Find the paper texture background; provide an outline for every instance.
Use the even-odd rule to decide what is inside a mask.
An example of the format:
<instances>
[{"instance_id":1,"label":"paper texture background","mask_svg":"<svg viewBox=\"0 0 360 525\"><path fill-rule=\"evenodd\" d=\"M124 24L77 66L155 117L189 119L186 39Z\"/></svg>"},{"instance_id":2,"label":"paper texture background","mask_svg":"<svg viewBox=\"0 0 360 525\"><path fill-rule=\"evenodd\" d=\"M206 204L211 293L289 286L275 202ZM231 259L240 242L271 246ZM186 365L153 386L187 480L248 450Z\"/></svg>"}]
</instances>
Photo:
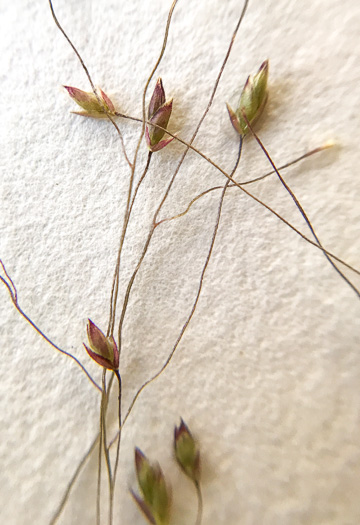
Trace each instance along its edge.
<instances>
[{"instance_id":1,"label":"paper texture background","mask_svg":"<svg viewBox=\"0 0 360 525\"><path fill-rule=\"evenodd\" d=\"M203 462L204 524L249 525L355 525L360 522L359 373L359 300L316 248L312 247L262 207L234 188L226 196L220 229L196 314L168 370L142 394L124 429L114 524L145 524L127 490L135 485L132 448L139 446L152 460L158 459L173 488L174 525L195 523L196 500L193 488L176 467L171 452L173 427L182 415L200 442ZM62 83L89 90L89 85L76 56L54 24L46 2L1 2L1 256L17 287L21 307L56 344L80 358L98 382L102 371L86 357L83 347L88 316L106 330L112 276L116 257L129 174L116 133L108 122L82 119L70 113L76 106L61 89ZM360 269L359 204L359 4L354 1L251 1L210 112L194 144L229 172L236 158L237 140L225 110L225 101L235 104L248 74L255 72L264 59L270 58L270 100L257 129L274 160L279 165L334 138L339 145L285 171L284 176L310 216L324 246ZM1 522L13 525L48 524L77 465L98 429L99 395L77 366L45 343L17 313L4 286L0 286L1 392ZM121 366L124 386L123 401L125 411L138 387L162 366L191 308L212 234L220 193L216 191L199 200L185 217L159 226L135 283L125 324ZM120 111L140 117L142 89L160 51L170 1L55 1L58 18L80 51L95 82L111 96ZM235 0L180 0L174 14L166 53L155 77L162 76L167 96L175 98L170 128L188 141L204 111L243 4ZM155 208L184 148L175 143L155 155L132 219L123 256L120 299L143 246ZM182 212L195 194L226 181L222 175L195 154L189 152L160 218ZM59 524L95 524L96 453L82 472ZM310 233L289 196L274 176L247 188L310 237ZM271 169L254 140L248 139L236 179L244 182ZM140 130L138 124L118 120L131 156ZM142 145L137 177L146 160L146 147ZM360 278L348 270L347 274L359 288Z\"/></svg>"}]
</instances>

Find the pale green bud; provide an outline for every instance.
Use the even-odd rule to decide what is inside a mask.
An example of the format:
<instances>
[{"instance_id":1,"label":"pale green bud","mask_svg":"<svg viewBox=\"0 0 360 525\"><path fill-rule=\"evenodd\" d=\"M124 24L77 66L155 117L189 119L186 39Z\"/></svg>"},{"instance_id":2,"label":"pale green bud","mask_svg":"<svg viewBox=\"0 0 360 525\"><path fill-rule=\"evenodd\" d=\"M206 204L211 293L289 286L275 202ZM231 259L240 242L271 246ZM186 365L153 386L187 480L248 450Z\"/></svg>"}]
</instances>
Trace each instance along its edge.
<instances>
[{"instance_id":1,"label":"pale green bud","mask_svg":"<svg viewBox=\"0 0 360 525\"><path fill-rule=\"evenodd\" d=\"M189 429L182 419L179 427L175 427L174 434L174 448L176 460L186 475L196 483L198 483L200 479L200 453L199 448Z\"/></svg>"},{"instance_id":2,"label":"pale green bud","mask_svg":"<svg viewBox=\"0 0 360 525\"><path fill-rule=\"evenodd\" d=\"M156 525L169 525L170 519L170 513L171 501L170 497L163 473L160 467L157 463L151 464L139 448L135 448L135 463L137 478L142 497L137 496L132 490L131 492L136 502L150 523Z\"/></svg>"},{"instance_id":3,"label":"pale green bud","mask_svg":"<svg viewBox=\"0 0 360 525\"><path fill-rule=\"evenodd\" d=\"M227 108L229 113L230 119L235 130L240 134L244 136L248 133L249 128L245 119L244 114L251 125L255 123L260 116L265 106L268 96L267 85L269 69L269 62L267 60L263 62L255 76L249 76L242 91L237 109L234 112L231 107L227 104Z\"/></svg>"}]
</instances>

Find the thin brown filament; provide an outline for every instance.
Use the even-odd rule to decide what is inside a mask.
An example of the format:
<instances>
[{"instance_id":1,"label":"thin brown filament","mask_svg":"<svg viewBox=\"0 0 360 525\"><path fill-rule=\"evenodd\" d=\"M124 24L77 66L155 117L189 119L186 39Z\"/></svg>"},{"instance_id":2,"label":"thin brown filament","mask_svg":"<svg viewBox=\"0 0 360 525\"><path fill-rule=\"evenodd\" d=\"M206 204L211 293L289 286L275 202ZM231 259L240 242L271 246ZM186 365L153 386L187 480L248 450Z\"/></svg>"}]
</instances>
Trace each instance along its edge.
<instances>
[{"instance_id":1,"label":"thin brown filament","mask_svg":"<svg viewBox=\"0 0 360 525\"><path fill-rule=\"evenodd\" d=\"M303 234L295 227L291 223L287 221L269 206L249 192L242 186L259 181L277 172L274 170L250 181L240 182L230 179L234 183L229 187L237 187L247 195L268 210L294 231L307 242L319 249L326 255L326 254L352 271L360 276L360 270L358 270L326 249L310 239ZM210 158L190 143L171 133L170 131L155 124L154 126L162 130L182 144L196 153L228 178L229 176L225 171ZM331 146L326 145L321 147L321 146L286 164L278 169L283 169L290 166L303 159L313 154L328 148ZM117 116L128 118L135 121L141 121L140 119L117 113ZM218 186L204 192L204 195L213 190L222 188ZM357 292L357 291L353 284L347 279L346 279L349 285Z\"/></svg>"},{"instance_id":2,"label":"thin brown filament","mask_svg":"<svg viewBox=\"0 0 360 525\"><path fill-rule=\"evenodd\" d=\"M198 201L199 199L213 191L222 189L224 186L216 186L208 189L199 194L190 201L186 209L182 212L174 216L160 220L158 223L159 224L177 219L182 217L186 215L189 211L194 203ZM279 167L278 170L283 170L299 162L304 159L325 149L329 148L329 146L322 146L314 149L287 163ZM239 182L240 185L250 184L258 182L275 173L273 169L272 171L258 177L245 182ZM237 187L233 184L229 184L228 188L232 188Z\"/></svg>"},{"instance_id":3,"label":"thin brown filament","mask_svg":"<svg viewBox=\"0 0 360 525\"><path fill-rule=\"evenodd\" d=\"M103 374L103 390L105 394L102 399L101 413L102 417L103 448L108 478L110 507L109 514L109 525L112 525L113 521L113 501L111 497L112 485L112 472L110 456L109 449L107 445L107 438L106 415L108 403L108 399L106 387L106 369L104 369Z\"/></svg>"},{"instance_id":4,"label":"thin brown filament","mask_svg":"<svg viewBox=\"0 0 360 525\"><path fill-rule=\"evenodd\" d=\"M157 225L156 219L169 193L176 176L187 152L190 149L194 151L217 169L230 181L244 193L256 202L265 208L301 237L302 239L333 258L351 270L360 275L360 271L356 269L338 257L334 254L310 239L272 208L260 199L258 198L236 181L214 162L195 147L178 138L187 147L170 182L163 198L158 208L155 213L153 226L150 230L141 255L137 265L129 281L126 291L119 323L119 349L121 346L121 334L131 290L135 279L145 257L151 241L155 228Z\"/></svg>"},{"instance_id":5,"label":"thin brown filament","mask_svg":"<svg viewBox=\"0 0 360 525\"><path fill-rule=\"evenodd\" d=\"M115 491L116 479L119 461L120 455L121 436L122 430L122 417L121 413L122 407L122 383L120 374L118 370L114 371L114 373L117 378L118 382L119 393L118 398L118 420L119 428L117 438L118 439L117 444L116 455L111 486L110 498L111 502L110 509L110 513L114 512L113 511L114 495ZM109 443L108 450L111 448Z\"/></svg>"},{"instance_id":6,"label":"thin brown filament","mask_svg":"<svg viewBox=\"0 0 360 525\"><path fill-rule=\"evenodd\" d=\"M116 265L114 275L111 292L110 305L110 310L109 323L107 335L113 335L114 330L116 306L115 305L118 296L120 267L121 263L121 256L126 234L127 229L135 199L139 189L144 180L150 165L152 154L153 153L149 152L146 165L142 174L135 188L132 199L130 188L129 189L128 196L130 200L128 200L129 205L126 210L119 246ZM121 348L118 355L121 356Z\"/></svg>"},{"instance_id":7,"label":"thin brown filament","mask_svg":"<svg viewBox=\"0 0 360 525\"><path fill-rule=\"evenodd\" d=\"M83 364L75 356L68 352L62 349L51 340L35 323L22 309L19 304L18 299L18 295L17 290L14 284L5 268L4 262L0 258L0 263L9 281L8 283L1 275L0 278L1 282L5 285L8 290L13 304L16 309L19 313L34 329L41 337L60 353L68 357L74 361L78 365L88 378L95 387L101 392L101 388L92 377Z\"/></svg>"},{"instance_id":8,"label":"thin brown filament","mask_svg":"<svg viewBox=\"0 0 360 525\"><path fill-rule=\"evenodd\" d=\"M116 312L116 308L118 295L121 254L128 224L128 217L131 204L131 199L137 160L139 149L144 135L146 115L145 114L145 106L147 90L152 78L156 71L164 55L167 43L170 25L173 13L178 0L174 0L169 11L167 19L164 37L160 53L155 65L152 70L150 75L147 80L143 93L142 100L142 109L143 115L141 132L137 144L135 151L134 158L131 168L127 200L122 232L119 246L115 272L111 293L110 305L110 316L108 332L109 335L113 335ZM121 354L121 345L119 342L119 354ZM147 162L151 162L149 158Z\"/></svg>"},{"instance_id":9,"label":"thin brown filament","mask_svg":"<svg viewBox=\"0 0 360 525\"><path fill-rule=\"evenodd\" d=\"M160 63L166 48L170 24L172 16L177 0L175 0L172 5L168 16L163 44L159 57L147 81L143 94L143 121L141 135L138 142L131 169L127 201L121 237L119 247L117 260L114 278L111 292L110 307L110 317L109 322L108 335L113 335L119 284L119 278L121 255L132 208L138 190L145 177L149 167L151 159L151 153L149 153L147 163L144 171L135 190L133 200L131 203L131 197L136 165L137 157L140 145L144 134L145 124L145 99L148 86L157 68ZM115 465L114 476L111 476L111 471L109 454L109 450L106 445L105 426L105 419L103 423L104 443L104 448L107 460L107 465L109 477L110 497L109 525L112 525L113 519L113 510L114 496L116 476L119 459L121 436L121 382L120 375L118 372L119 388L119 431L118 442ZM121 347L119 343L119 356L121 353Z\"/></svg>"},{"instance_id":10,"label":"thin brown filament","mask_svg":"<svg viewBox=\"0 0 360 525\"><path fill-rule=\"evenodd\" d=\"M262 206L275 216L296 233L304 240L310 244L328 255L355 273L360 275L360 271L343 260L322 246L321 247L315 242L310 239L303 234L294 226L268 205L260 199L244 188L242 183L239 183L235 180L209 157L200 151L200 150L178 137L177 136L178 141L196 153L209 163L227 178L238 188L249 197ZM174 135L166 130L169 135L175 137ZM163 129L159 125L158 128Z\"/></svg>"},{"instance_id":11,"label":"thin brown filament","mask_svg":"<svg viewBox=\"0 0 360 525\"><path fill-rule=\"evenodd\" d=\"M119 285L119 279L121 256L127 229L131 213L138 191L147 173L151 161L152 153L149 151L147 162L144 170L135 189L133 197L132 196L132 190L138 153L145 129L145 102L147 90L152 78L156 71L163 57L166 48L172 15L178 0L175 0L172 4L167 19L166 28L161 51L156 63L147 81L144 89L142 102L143 116L142 128L135 152L134 159L131 169L127 201L122 232L119 247L114 277L112 286L110 304L110 315L108 331L108 335L113 335L116 312L116 308ZM119 459L121 436L121 380L118 374L119 384L119 431L118 442L114 472L114 478L111 484L110 491L110 515L112 520L113 506L113 502L115 487L116 476ZM121 356L121 345L119 341L118 349Z\"/></svg>"},{"instance_id":12,"label":"thin brown filament","mask_svg":"<svg viewBox=\"0 0 360 525\"><path fill-rule=\"evenodd\" d=\"M173 13L176 6L178 0L174 0L171 6L168 14L164 37L161 50L158 58L147 80L143 91L142 102L142 116L143 114L141 132L138 141L134 157L132 173L133 178L134 174L138 152L144 135L145 130L146 116L146 94L150 83L157 69L160 64L166 49L170 25Z\"/></svg>"},{"instance_id":13,"label":"thin brown filament","mask_svg":"<svg viewBox=\"0 0 360 525\"><path fill-rule=\"evenodd\" d=\"M78 465L71 479L68 484L64 495L59 505L57 510L52 519L49 525L55 525L55 524L62 513L68 500L69 496L74 485L83 467L95 448L99 440L99 458L98 468L101 463L102 439L102 432L99 432L95 438L87 451ZM97 523L100 523L100 492L98 492L99 488L99 477L98 477L97 500L97 508L96 512L97 516ZM106 403L110 402L109 401L109 393L110 389L113 379L114 375L112 375L109 382L109 386L106 393L107 395L106 399ZM102 415L100 412L100 426L101 428ZM98 471L98 476L99 476L99 469Z\"/></svg>"},{"instance_id":14,"label":"thin brown filament","mask_svg":"<svg viewBox=\"0 0 360 525\"><path fill-rule=\"evenodd\" d=\"M206 272L212 255L215 242L220 222L224 198L230 181L228 180L225 184L220 198L216 220L214 227L211 241L200 277L197 292L190 312L185 322L182 327L178 337L172 349L165 362L158 372L145 382L139 389L135 395L129 407L123 422L124 425L132 410L139 396L145 388L153 382L165 371L172 359L182 339L184 334L194 315L200 298ZM242 149L242 137L240 137L239 147L236 162L230 176L233 176L237 168L240 161Z\"/></svg>"},{"instance_id":15,"label":"thin brown filament","mask_svg":"<svg viewBox=\"0 0 360 525\"><path fill-rule=\"evenodd\" d=\"M325 150L333 147L335 145L332 143L328 143L311 150L291 161L290 161L278 168L280 170L287 168L315 154ZM182 144L201 156L206 160L209 161L208 157L207 157L199 150L194 147L188 142L176 135L172 133L168 130L156 124L146 121L146 124L148 124L163 131L181 144ZM268 172L251 180L239 182L242 186L260 181L276 173L274 169ZM131 120L135 122L141 123L142 119L133 116L118 112L116 112L115 115L120 118ZM212 189L222 189L224 186L217 186ZM216 163L211 160L210 164L217 167ZM234 187L233 184L228 187Z\"/></svg>"},{"instance_id":16,"label":"thin brown filament","mask_svg":"<svg viewBox=\"0 0 360 525\"><path fill-rule=\"evenodd\" d=\"M300 161L304 160L309 157L315 154L331 148L334 144L325 144L313 149L294 159L284 164L278 168L279 171L285 169L294 165ZM252 183L258 182L276 173L274 169L262 175L248 181L240 182L241 185L254 184Z\"/></svg>"},{"instance_id":17,"label":"thin brown filament","mask_svg":"<svg viewBox=\"0 0 360 525\"><path fill-rule=\"evenodd\" d=\"M127 307L131 291L134 281L144 259L150 244L156 225L158 215L170 192L176 177L182 165L189 150L193 149L191 146L197 135L203 122L211 107L221 78L229 57L238 31L247 9L249 0L245 0L241 13L234 31L232 35L230 43L216 79L215 84L211 93L209 101L188 145L181 158L170 181L163 197L155 213L153 221L153 225L150 230L141 255L137 265L130 279L126 290L121 314L119 323L118 334L118 345L120 350L122 343L122 329L125 317ZM145 124L143 121L143 127Z\"/></svg>"},{"instance_id":18,"label":"thin brown filament","mask_svg":"<svg viewBox=\"0 0 360 525\"><path fill-rule=\"evenodd\" d=\"M242 183L238 183L234 180L232 184L229 183L233 180L232 175L228 175L220 168L213 162L199 151L192 146L192 141L191 143L187 143L175 137L175 139L180 141L182 143L188 148L185 153L183 159L190 148L192 150L200 155L211 164L215 167L227 177L226 188L233 187L237 187L243 191L248 195L264 206L270 211L274 214L297 233L305 240L311 244L321 249L326 257L332 256L332 257L352 270L360 274L360 272L356 270L324 249L313 232L318 244L313 243L313 242L303 235L285 220L281 217L268 206L248 192L245 191L242 187L243 185L252 183L261 180L275 172L280 176L277 171L295 163L312 153L304 155L298 159L279 168L278 170L274 167L274 171L268 173L251 181L244 182ZM128 222L135 199L139 188L139 183L136 187L133 195L131 199L131 189L133 186L133 180L135 171L135 167L138 153L141 141L143 137L146 122L145 117L145 99L146 91L152 77L152 75L149 79L143 95L143 119L132 119L142 122L142 135L139 140L135 155L133 164L131 164L127 157L121 133L112 119L109 114L108 117L118 131L119 134L122 141L123 149L126 159L132 170L132 181L130 185L130 189L127 207L127 214L128 218L124 223L126 222L126 228L128 223ZM168 361L161 371L141 387L135 397L128 413L127 413L123 423L121 425L121 403L120 399L121 393L121 387L119 383L119 426L120 432L122 427L125 423L130 412L133 407L136 400L145 386L151 382L159 376L162 371L166 368L170 361ZM53 9L51 0L49 0L50 5L53 16L56 24L64 35L80 60L81 64L85 71L87 75L93 90L99 101L97 93L87 69L75 47L73 45L67 36L58 22ZM174 217L156 222L158 212L155 216L154 223L151 232L151 236L154 232L156 227L162 223L166 221L172 220L178 217L185 215L190 208L193 203L201 197L206 194L216 189L223 189L222 185L207 190L193 199L185 212ZM117 299L115 299L115 303L113 302L114 296L117 298L118 291L119 273L119 269L116 275L117 275L116 288L113 286L111 298L111 303L110 318L112 323L110 332L112 333L114 329L116 306ZM11 279L7 276L11 284L10 284L4 279L0 275L0 278L7 288L14 304L16 307L17 301L17 294L16 289L11 280ZM70 354L60 349L49 340L39 331L40 334L57 349L61 352L75 359L82 368L87 373L80 363ZM124 317L122 312L122 319L119 326L119 350L121 350L121 335L123 320L124 322L125 310ZM144 255L140 260L136 272L137 272L141 265L152 238L148 239ZM115 481L118 457L117 453L117 460L115 464L114 473L112 479L113 486L115 485ZM36 330L35 325L24 315L22 313L22 311L18 308L19 312L31 323ZM64 505L65 505L73 483L71 482L70 488L67 494L65 495L66 497ZM162 202L158 211L160 210L167 197L169 192L165 194L165 198ZM90 453L92 452L93 448L91 448L83 459L86 460ZM202 507L202 503L201 492L200 492L199 500L199 508L200 506L200 497L201 499L201 509ZM141 183L146 174L146 170L142 177L139 181ZM77 470L81 471L80 470L85 462L80 464ZM91 447L95 447L97 441L96 439ZM100 390L102 389L95 383L93 384ZM118 259L119 268L120 270L120 256ZM120 445L120 435L118 441L118 448ZM172 8L175 8L176 0L173 4ZM245 9L246 9L248 2L245 2ZM197 517L197 524L201 522L201 517L199 522ZM94 382L88 374L87 374L90 380ZM135 273L132 283L133 283L136 275ZM225 192L222 195L222 199L224 198ZM196 487L199 491L201 487ZM125 297L124 303L125 305L126 295ZM221 214L221 209L219 210L220 214ZM350 283L349 284L353 287L354 286ZM110 479L111 477L111 470L110 472ZM173 136L170 132L169 135ZM332 264L334 263L329 259ZM104 445L107 448L106 446L106 441ZM239 22L237 29L240 24ZM153 75L155 71L151 74ZM206 115L205 112L204 119ZM124 116L127 118L132 118L128 117ZM191 140L193 141L195 137ZM131 286L129 292L130 294ZM200 128L201 122L199 126ZM125 232L124 237L125 239ZM120 251L121 254L121 248ZM196 310L196 304L195 307Z\"/></svg>"},{"instance_id":19,"label":"thin brown filament","mask_svg":"<svg viewBox=\"0 0 360 525\"><path fill-rule=\"evenodd\" d=\"M98 455L98 460L97 483L96 506L96 525L101 525L101 483L102 461L103 439L103 400L106 393L103 388L100 409L100 413L99 418L100 416L99 425L100 430L99 433L100 437ZM104 381L104 375L107 371L103 370L103 383Z\"/></svg>"},{"instance_id":20,"label":"thin brown filament","mask_svg":"<svg viewBox=\"0 0 360 525\"><path fill-rule=\"evenodd\" d=\"M296 196L289 186L285 181L279 172L267 150L258 136L252 127L246 116L245 112L243 112L243 116L252 134L274 170L283 186L289 194L300 212L310 230L318 245L322 249L323 247L307 214ZM357 289L336 265L325 251L323 251L324 255L336 271L340 276L351 288L357 295L360 299L360 293Z\"/></svg>"},{"instance_id":21,"label":"thin brown filament","mask_svg":"<svg viewBox=\"0 0 360 525\"><path fill-rule=\"evenodd\" d=\"M129 210L129 216L130 216L134 203L140 187L144 180L147 174L152 156L153 152L149 151L148 156L147 163L144 170L142 175L139 180L135 188L131 203Z\"/></svg>"},{"instance_id":22,"label":"thin brown filament","mask_svg":"<svg viewBox=\"0 0 360 525\"><path fill-rule=\"evenodd\" d=\"M112 476L109 449L107 445L106 430L106 416L110 395L111 386L114 378L114 374L111 375L107 389L106 386L106 369L104 369L102 378L103 384L103 391L106 395L102 397L100 411L100 422L99 426L100 430L99 432L100 438L98 462L97 496L97 519L100 522L96 525L101 525L100 514L100 510L101 478L102 451L104 452L108 476L109 489L110 511L111 511L109 516L112 520L112 502L111 498Z\"/></svg>"},{"instance_id":23,"label":"thin brown filament","mask_svg":"<svg viewBox=\"0 0 360 525\"><path fill-rule=\"evenodd\" d=\"M5 275L9 282L11 286L3 279L2 279L5 284L7 287L11 296L12 300L16 302L17 304L17 290L15 285L11 277L7 271L5 266L2 260L0 258L0 264L5 274Z\"/></svg>"},{"instance_id":24,"label":"thin brown filament","mask_svg":"<svg viewBox=\"0 0 360 525\"><path fill-rule=\"evenodd\" d=\"M49 524L50 525L56 525L58 519L62 513L64 509L70 495L72 488L79 476L82 469L86 463L92 453L95 449L97 445L99 440L100 434L98 434L91 444L89 448L79 463L72 477L67 486L67 488L59 505Z\"/></svg>"},{"instance_id":25,"label":"thin brown filament","mask_svg":"<svg viewBox=\"0 0 360 525\"><path fill-rule=\"evenodd\" d=\"M197 516L196 518L195 525L201 525L202 520L203 508L203 500L201 488L200 483L199 481L195 481L194 483L196 491L198 502Z\"/></svg>"}]
</instances>

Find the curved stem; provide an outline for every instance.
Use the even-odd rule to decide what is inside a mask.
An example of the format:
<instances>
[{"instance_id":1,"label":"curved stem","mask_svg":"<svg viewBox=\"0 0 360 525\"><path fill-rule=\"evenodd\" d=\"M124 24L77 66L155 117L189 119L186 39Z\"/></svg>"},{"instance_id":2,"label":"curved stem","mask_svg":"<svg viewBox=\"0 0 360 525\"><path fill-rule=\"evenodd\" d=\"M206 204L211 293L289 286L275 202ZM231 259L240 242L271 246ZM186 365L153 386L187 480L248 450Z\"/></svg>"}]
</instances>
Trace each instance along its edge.
<instances>
[{"instance_id":1,"label":"curved stem","mask_svg":"<svg viewBox=\"0 0 360 525\"><path fill-rule=\"evenodd\" d=\"M114 373L118 380L119 391L118 400L118 425L119 423L118 437L116 455L114 467L112 480L110 490L110 512L113 513L113 508L115 488L117 472L120 454L121 435L122 425L121 415L122 395L122 384L120 375L119 370L115 370ZM110 448L110 444L108 448Z\"/></svg>"},{"instance_id":2,"label":"curved stem","mask_svg":"<svg viewBox=\"0 0 360 525\"><path fill-rule=\"evenodd\" d=\"M103 438L103 413L104 399L106 395L105 389L103 387L100 407L99 422L99 426L100 428L99 433L100 437L98 455L98 462L97 483L96 506L96 524L101 525L101 480L102 460ZM104 385L104 376L106 372L104 369L102 379Z\"/></svg>"},{"instance_id":3,"label":"curved stem","mask_svg":"<svg viewBox=\"0 0 360 525\"><path fill-rule=\"evenodd\" d=\"M139 189L148 171L152 156L152 152L149 152L146 165L134 191L132 198L131 199L132 186L129 185L127 202L123 225L119 246L111 292L110 303L110 309L109 322L107 334L108 336L113 335L114 327L115 323L116 309L119 285L119 279L121 260L121 256L126 234L134 202L136 198ZM121 353L121 348L119 348L119 358Z\"/></svg>"},{"instance_id":4,"label":"curved stem","mask_svg":"<svg viewBox=\"0 0 360 525\"><path fill-rule=\"evenodd\" d=\"M300 212L311 232L318 246L322 249L323 247L308 216L303 207L294 193L282 177L269 154L267 150L258 136L253 129L250 123L247 118L245 113L242 114L252 134L256 140L261 149L264 153L283 186L289 194ZM323 251L324 255L336 271L340 276L350 287L357 295L360 299L360 293L357 289L338 267L332 260L327 253Z\"/></svg>"},{"instance_id":5,"label":"curved stem","mask_svg":"<svg viewBox=\"0 0 360 525\"><path fill-rule=\"evenodd\" d=\"M158 223L159 224L170 221L180 218L184 216L188 213L192 206L196 202L201 198L213 191L222 189L224 187L220 185L219 186L215 186L208 189L199 194L190 201L188 205L184 211L174 216L160 220ZM322 151L330 146L322 146L314 149L279 167L278 170L283 170L291 166L312 155ZM263 175L247 181L243 182L239 182L242 186L258 182L277 172L273 170ZM233 184L229 184L228 188L232 188L237 187Z\"/></svg>"},{"instance_id":6,"label":"curved stem","mask_svg":"<svg viewBox=\"0 0 360 525\"><path fill-rule=\"evenodd\" d=\"M102 398L100 415L101 419L102 441L102 448L104 452L105 460L107 471L108 476L109 494L110 507L109 514L109 525L112 525L113 521L113 512L111 495L112 479L112 473L110 457L109 451L107 445L107 436L106 419L106 415L108 403L108 394L106 388L106 369L103 370L102 381L103 393ZM100 455L101 453L101 447L100 449ZM100 477L101 479L101 472Z\"/></svg>"},{"instance_id":7,"label":"curved stem","mask_svg":"<svg viewBox=\"0 0 360 525\"><path fill-rule=\"evenodd\" d=\"M124 419L123 424L124 425L130 414L139 396L145 388L160 376L168 366L173 357L192 318L196 310L202 289L204 281L205 274L211 258L217 234L220 221L225 194L227 190L230 181L227 181L223 188L218 207L218 211L211 241L203 268L201 273L197 292L190 312L168 357L163 365L158 372L145 382L139 389L135 395L129 407ZM243 142L241 135L240 137L237 158L231 174L233 176L239 164L241 156Z\"/></svg>"},{"instance_id":8,"label":"curved stem","mask_svg":"<svg viewBox=\"0 0 360 525\"><path fill-rule=\"evenodd\" d=\"M145 178L148 171L153 153L154 152L149 151L148 153L147 162L144 170L135 188L133 196L131 202L129 210L129 216L130 216L138 191Z\"/></svg>"},{"instance_id":9,"label":"curved stem","mask_svg":"<svg viewBox=\"0 0 360 525\"><path fill-rule=\"evenodd\" d=\"M0 280L7 288L11 298L12 302L16 309L19 313L34 329L41 337L60 353L67 356L71 359L78 365L88 378L95 387L101 392L101 388L92 377L85 367L75 356L68 352L62 349L51 340L35 323L22 309L19 304L18 299L18 295L17 290L14 284L6 270L3 262L0 258L0 263L6 275L9 280L10 284L0 275Z\"/></svg>"},{"instance_id":10,"label":"curved stem","mask_svg":"<svg viewBox=\"0 0 360 525\"><path fill-rule=\"evenodd\" d=\"M273 173L272 171L251 181L242 182L240 183L232 179L231 176L218 165L209 157L193 146L191 142L189 143L160 126L154 125L158 128L164 130L167 134L176 139L185 146L196 153L215 168L233 183L231 187L237 187L249 197L262 206L275 216L296 233L304 240L315 247L321 250L323 253L328 255L338 262L342 264L355 273L360 275L360 271L349 264L316 242L313 241L303 234L294 226L263 201L244 188L243 186L262 179ZM316 149L313 153L327 148L331 146L327 145ZM297 161L293 161L284 166L286 167L295 163ZM126 117L137 121L141 120L131 117ZM310 152L302 156L302 158L309 156ZM357 289L352 285L357 294L358 293ZM118 114L119 117L124 115Z\"/></svg>"},{"instance_id":11,"label":"curved stem","mask_svg":"<svg viewBox=\"0 0 360 525\"><path fill-rule=\"evenodd\" d=\"M142 116L143 114L141 131L135 152L132 171L132 177L133 179L136 163L137 157L141 142L143 138L145 130L146 116L146 95L148 87L162 59L166 49L169 32L170 25L173 13L176 6L178 0L174 0L171 6L168 14L164 37L161 50L158 58L147 80L143 91L142 102Z\"/></svg>"},{"instance_id":12,"label":"curved stem","mask_svg":"<svg viewBox=\"0 0 360 525\"><path fill-rule=\"evenodd\" d=\"M355 273L360 275L360 270L357 269L331 252L310 239L272 208L245 188L243 184L236 181L223 169L210 158L195 147L178 137L179 142L183 143L187 148L193 151L213 166L238 188L250 198L265 208L282 222L296 233L304 240L310 244L328 255ZM170 136L174 136L170 132L166 131Z\"/></svg>"},{"instance_id":13,"label":"curved stem","mask_svg":"<svg viewBox=\"0 0 360 525\"><path fill-rule=\"evenodd\" d=\"M243 6L224 59L222 63L213 88L207 105L191 138L190 143L186 144L186 148L169 183L162 199L154 215L153 224L150 230L144 246L143 251L140 257L137 265L130 279L126 290L121 314L119 324L119 339L118 344L120 352L122 341L122 330L129 298L134 281L144 259L153 236L157 223L157 218L170 192L179 171L189 150L192 149L192 145L212 105L219 83L228 60L238 31L246 12L249 0L245 0ZM143 128L145 124L145 115L143 111Z\"/></svg>"},{"instance_id":14,"label":"curved stem","mask_svg":"<svg viewBox=\"0 0 360 525\"><path fill-rule=\"evenodd\" d=\"M98 443L100 435L97 435L91 444L87 452L84 454L67 486L66 490L60 503L58 507L49 524L50 525L56 525L58 519L62 513L68 500L71 491L82 469L92 453L95 449Z\"/></svg>"},{"instance_id":15,"label":"curved stem","mask_svg":"<svg viewBox=\"0 0 360 525\"><path fill-rule=\"evenodd\" d=\"M199 481L195 481L194 483L197 495L198 502L197 515L195 523L195 525L201 525L202 518L203 512L203 500L201 488Z\"/></svg>"},{"instance_id":16,"label":"curved stem","mask_svg":"<svg viewBox=\"0 0 360 525\"><path fill-rule=\"evenodd\" d=\"M165 32L162 46L160 54L152 71L148 78L143 92L142 103L142 111L143 115L141 131L135 151L133 162L131 166L127 203L125 213L123 229L121 237L112 289L110 303L110 315L108 331L108 335L113 335L116 312L119 282L119 277L121 254L129 218L130 206L133 206L130 204L131 198L138 153L144 135L146 118L145 111L146 93L151 80L157 69L164 55L167 43L170 25L173 13L178 0L174 0L168 14ZM121 353L121 338L118 345L119 351L119 356ZM148 164L150 161L151 156L148 156Z\"/></svg>"}]
</instances>

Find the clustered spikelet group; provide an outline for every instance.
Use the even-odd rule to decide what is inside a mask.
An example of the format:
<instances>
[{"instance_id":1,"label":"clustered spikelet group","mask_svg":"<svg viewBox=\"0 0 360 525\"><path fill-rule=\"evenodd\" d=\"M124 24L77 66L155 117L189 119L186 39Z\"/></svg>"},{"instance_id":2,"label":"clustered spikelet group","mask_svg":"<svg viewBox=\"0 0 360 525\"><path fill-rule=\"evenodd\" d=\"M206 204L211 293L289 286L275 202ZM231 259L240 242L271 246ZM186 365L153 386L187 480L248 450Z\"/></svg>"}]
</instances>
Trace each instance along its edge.
<instances>
[{"instance_id":1,"label":"clustered spikelet group","mask_svg":"<svg viewBox=\"0 0 360 525\"><path fill-rule=\"evenodd\" d=\"M261 65L257 73L248 77L241 93L238 105L235 111L227 104L230 119L235 131L244 137L249 131L248 122L253 125L260 116L265 106L268 95L267 85L269 69L269 61L265 60ZM167 101L161 77L156 83L148 108L145 135L146 144L151 152L159 151L170 143L175 137L164 138L172 111L173 98ZM111 100L102 89L98 88L98 93L86 92L74 87L64 86L70 96L83 110L75 114L95 118L103 118L107 116L116 117L117 113L114 105Z\"/></svg>"},{"instance_id":2,"label":"clustered spikelet group","mask_svg":"<svg viewBox=\"0 0 360 525\"><path fill-rule=\"evenodd\" d=\"M171 493L162 470L157 462L151 463L139 448L135 448L135 467L140 496L133 491L131 493L135 501L149 522L154 525L169 525L171 514ZM181 419L180 427L175 427L174 436L174 453L176 461L184 473L197 485L200 483L200 453L198 445L184 421Z\"/></svg>"}]
</instances>

